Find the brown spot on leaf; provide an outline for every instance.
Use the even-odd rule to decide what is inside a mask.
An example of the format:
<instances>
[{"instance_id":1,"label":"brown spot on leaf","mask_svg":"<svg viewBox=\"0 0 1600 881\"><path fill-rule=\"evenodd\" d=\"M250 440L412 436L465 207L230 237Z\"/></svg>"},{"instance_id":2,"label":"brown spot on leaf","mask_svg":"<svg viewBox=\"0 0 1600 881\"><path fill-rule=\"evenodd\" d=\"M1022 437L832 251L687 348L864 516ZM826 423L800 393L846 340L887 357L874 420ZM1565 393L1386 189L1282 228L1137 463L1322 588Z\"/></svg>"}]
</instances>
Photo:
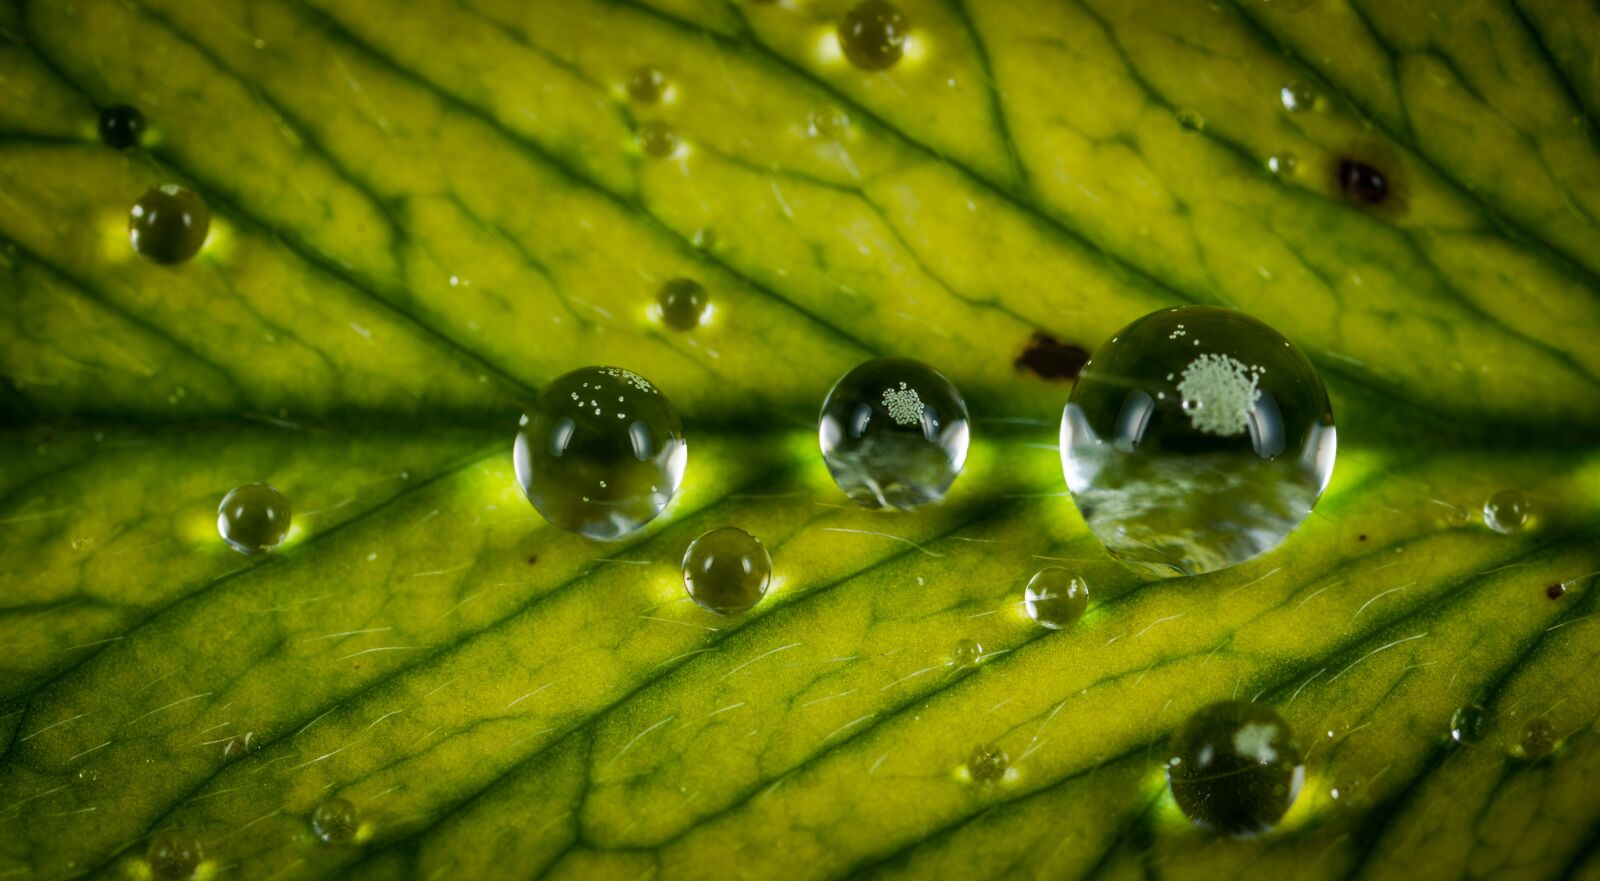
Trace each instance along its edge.
<instances>
[{"instance_id":1,"label":"brown spot on leaf","mask_svg":"<svg viewBox=\"0 0 1600 881\"><path fill-rule=\"evenodd\" d=\"M1085 348L1069 343L1063 343L1044 331L1036 331L1021 354L1016 358L1014 364L1018 370L1028 372L1046 380L1059 380L1076 379L1089 360L1090 354Z\"/></svg>"},{"instance_id":2,"label":"brown spot on leaf","mask_svg":"<svg viewBox=\"0 0 1600 881\"><path fill-rule=\"evenodd\" d=\"M1558 600L1565 594L1566 589L1563 583L1553 583L1548 585L1545 591L1546 596L1552 600Z\"/></svg>"},{"instance_id":3,"label":"brown spot on leaf","mask_svg":"<svg viewBox=\"0 0 1600 881\"><path fill-rule=\"evenodd\" d=\"M1332 157L1329 168L1333 190L1346 201L1370 211L1390 216L1404 214L1408 201L1406 166L1399 153L1383 144L1365 142L1356 144Z\"/></svg>"},{"instance_id":4,"label":"brown spot on leaf","mask_svg":"<svg viewBox=\"0 0 1600 881\"><path fill-rule=\"evenodd\" d=\"M1358 541L1365 542L1368 538L1368 534L1358 534Z\"/></svg>"}]
</instances>

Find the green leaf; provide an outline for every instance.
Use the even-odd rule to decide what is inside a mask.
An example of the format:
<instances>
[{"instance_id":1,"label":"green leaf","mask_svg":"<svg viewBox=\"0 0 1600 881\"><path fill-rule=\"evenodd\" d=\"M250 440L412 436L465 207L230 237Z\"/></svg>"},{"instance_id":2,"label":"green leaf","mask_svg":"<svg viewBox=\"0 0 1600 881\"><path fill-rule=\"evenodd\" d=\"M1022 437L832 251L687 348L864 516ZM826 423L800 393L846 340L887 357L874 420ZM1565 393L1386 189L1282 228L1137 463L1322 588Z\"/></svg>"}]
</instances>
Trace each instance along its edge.
<instances>
[{"instance_id":1,"label":"green leaf","mask_svg":"<svg viewBox=\"0 0 1600 881\"><path fill-rule=\"evenodd\" d=\"M885 74L849 68L829 35L848 2L308 0L9 0L0 19L0 682L0 878L145 877L150 836L172 828L201 839L204 877L1078 877L1583 877L1600 871L1597 572L1600 559L1600 133L1600 11L1561 0L905 1L912 51ZM1048 340L1088 350L1144 311L1184 302L1234 305L1299 342L1328 382L1343 444L1333 484L1312 517L1276 552L1209 576L1145 583L1105 557L1065 495L1054 441L1068 385L1026 352ZM652 378L683 411L693 450L685 486L663 517L623 542L601 546L547 526L521 497L507 455L518 412L546 379L589 363L619 363ZM944 506L892 516L849 506L817 460L813 419L830 382L863 358L892 352L934 363L963 389L977 418L973 456ZM1307 785L1282 825L1256 841L1217 840L1190 826L1165 789L1163 744L1190 711L1233 696L1272 704L1307 751ZM774 592L749 615L717 619L684 597L678 562L693 536L724 524L752 531L774 554ZM176 268L143 263L126 246L126 210L152 184L189 184L213 207L213 235L198 259ZM292 500L295 531L272 555L241 558L216 537L215 505L229 487L268 479ZM1022 583L1053 560L1089 581L1090 613L1070 630L1046 632L1022 614ZM716 307L709 325L678 334L649 314L660 284L697 278ZM99 108L134 103L151 121L143 147L119 154L95 138ZM308 817L330 795L350 800L364 821L353 845L317 842ZM1481 525L1483 499L1508 487L1534 500L1532 528L1503 536ZM1393 196L1376 207L1343 198L1336 170L1344 159L1381 167ZM656 107L629 102L624 83L642 64L660 67L672 88ZM635 145L640 125L660 119L683 137L678 156L650 160ZM1004 780L975 785L963 763L987 743L1010 756ZM1451 744L1451 714L1478 703L1491 721L1480 743ZM1557 748L1536 762L1515 754L1531 719L1550 723ZM1314 110L1286 111L1279 91L1291 83L1317 97ZM961 639L985 647L976 667L952 662Z\"/></svg>"}]
</instances>

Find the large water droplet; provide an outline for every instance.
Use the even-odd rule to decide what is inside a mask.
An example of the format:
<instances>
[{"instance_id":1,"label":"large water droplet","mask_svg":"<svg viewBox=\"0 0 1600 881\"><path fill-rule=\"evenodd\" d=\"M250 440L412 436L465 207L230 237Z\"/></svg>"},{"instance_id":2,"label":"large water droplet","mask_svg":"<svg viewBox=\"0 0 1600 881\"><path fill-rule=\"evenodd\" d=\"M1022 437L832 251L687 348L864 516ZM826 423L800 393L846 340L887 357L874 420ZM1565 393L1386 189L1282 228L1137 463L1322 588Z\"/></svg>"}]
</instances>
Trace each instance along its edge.
<instances>
[{"instance_id":1,"label":"large water droplet","mask_svg":"<svg viewBox=\"0 0 1600 881\"><path fill-rule=\"evenodd\" d=\"M836 483L852 498L867 507L893 507L905 510L940 500L963 468L970 440L968 409L958 390L947 378L924 363L904 358L880 358L858 365L835 384L823 404L819 425L819 439L823 457Z\"/></svg>"},{"instance_id":2,"label":"large water droplet","mask_svg":"<svg viewBox=\"0 0 1600 881\"><path fill-rule=\"evenodd\" d=\"M1498 532L1508 534L1518 532L1526 527L1529 517L1529 506L1525 495L1517 490L1509 489L1497 492L1485 502L1483 510L1484 523L1490 528Z\"/></svg>"},{"instance_id":3,"label":"large water droplet","mask_svg":"<svg viewBox=\"0 0 1600 881\"><path fill-rule=\"evenodd\" d=\"M102 141L109 146L119 150L127 149L138 145L146 128L146 120L142 112L135 107L128 105L114 105L103 110L99 116L98 129Z\"/></svg>"},{"instance_id":4,"label":"large water droplet","mask_svg":"<svg viewBox=\"0 0 1600 881\"><path fill-rule=\"evenodd\" d=\"M681 485L687 457L687 445L679 416L665 396L649 381L630 371L614 367L587 367L567 373L550 382L526 416L513 448L516 476L531 504L553 525L597 539L614 539L638 529L662 511Z\"/></svg>"},{"instance_id":5,"label":"large water droplet","mask_svg":"<svg viewBox=\"0 0 1600 881\"><path fill-rule=\"evenodd\" d=\"M630 76L627 85L628 94L636 102L646 105L652 105L660 102L666 87L666 76L658 68L646 66L638 69Z\"/></svg>"},{"instance_id":6,"label":"large water droplet","mask_svg":"<svg viewBox=\"0 0 1600 881\"><path fill-rule=\"evenodd\" d=\"M1088 592L1085 581L1065 568L1057 567L1047 567L1037 572L1030 580L1025 591L1025 607L1030 617L1042 626L1051 629L1064 629L1077 622L1087 610Z\"/></svg>"},{"instance_id":7,"label":"large water droplet","mask_svg":"<svg viewBox=\"0 0 1600 881\"><path fill-rule=\"evenodd\" d=\"M658 305L663 323L676 330L687 331L699 326L704 319L709 302L706 290L699 282L686 278L668 280L661 288L658 294Z\"/></svg>"},{"instance_id":8,"label":"large water droplet","mask_svg":"<svg viewBox=\"0 0 1600 881\"><path fill-rule=\"evenodd\" d=\"M991 784L1002 779L1009 766L1009 757L1005 750L994 744L985 744L974 748L967 761L968 774L973 782L983 784Z\"/></svg>"},{"instance_id":9,"label":"large water droplet","mask_svg":"<svg viewBox=\"0 0 1600 881\"><path fill-rule=\"evenodd\" d=\"M290 529L291 511L288 499L279 491L267 483L251 483L238 486L225 495L219 506L217 524L219 533L229 545L241 553L251 555L270 550L282 542Z\"/></svg>"},{"instance_id":10,"label":"large water droplet","mask_svg":"<svg viewBox=\"0 0 1600 881\"><path fill-rule=\"evenodd\" d=\"M164 184L147 191L130 210L129 235L133 249L144 258L160 264L175 264L188 260L197 254L204 243L209 229L210 210L200 196L187 188L174 184Z\"/></svg>"},{"instance_id":11,"label":"large water droplet","mask_svg":"<svg viewBox=\"0 0 1600 881\"><path fill-rule=\"evenodd\" d=\"M682 565L685 588L694 602L708 611L721 615L737 615L749 610L759 603L769 588L772 569L770 556L762 543L749 533L735 527L721 527L700 535L687 548Z\"/></svg>"},{"instance_id":12,"label":"large water droplet","mask_svg":"<svg viewBox=\"0 0 1600 881\"><path fill-rule=\"evenodd\" d=\"M1305 778L1300 750L1287 723L1270 707L1242 701L1228 701L1205 707L1190 717L1174 734L1167 769L1169 783L1176 802L1194 824L1219 834L1242 837L1260 833L1277 824L1296 798Z\"/></svg>"},{"instance_id":13,"label":"large water droplet","mask_svg":"<svg viewBox=\"0 0 1600 881\"><path fill-rule=\"evenodd\" d=\"M1331 476L1337 446L1333 417L1323 384L1307 358L1278 332L1241 312L1192 305L1154 312L1122 329L1095 354L1078 379L1063 415L1059 439L1065 476L1076 503L1093 532L1114 556L1136 569L1157 575L1194 574L1218 570L1273 549L1308 516Z\"/></svg>"},{"instance_id":14,"label":"large water droplet","mask_svg":"<svg viewBox=\"0 0 1600 881\"><path fill-rule=\"evenodd\" d=\"M314 810L310 819L312 830L321 841L330 844L347 844L354 840L360 824L359 813L355 805L346 799L334 796L319 804Z\"/></svg>"},{"instance_id":15,"label":"large water droplet","mask_svg":"<svg viewBox=\"0 0 1600 881\"><path fill-rule=\"evenodd\" d=\"M850 62L861 69L874 71L886 69L897 63L903 55L910 28L908 21L898 7L884 0L864 0L849 11L841 20L838 27L838 36L843 53Z\"/></svg>"},{"instance_id":16,"label":"large water droplet","mask_svg":"<svg viewBox=\"0 0 1600 881\"><path fill-rule=\"evenodd\" d=\"M155 878L175 881L192 877L203 858L203 848L197 837L179 830L170 829L158 833L151 838L146 853L146 860Z\"/></svg>"},{"instance_id":17,"label":"large water droplet","mask_svg":"<svg viewBox=\"0 0 1600 881\"><path fill-rule=\"evenodd\" d=\"M1462 706L1455 711L1450 722L1450 736L1455 743L1478 743L1488 731L1488 716L1485 710L1480 706L1473 704Z\"/></svg>"}]
</instances>

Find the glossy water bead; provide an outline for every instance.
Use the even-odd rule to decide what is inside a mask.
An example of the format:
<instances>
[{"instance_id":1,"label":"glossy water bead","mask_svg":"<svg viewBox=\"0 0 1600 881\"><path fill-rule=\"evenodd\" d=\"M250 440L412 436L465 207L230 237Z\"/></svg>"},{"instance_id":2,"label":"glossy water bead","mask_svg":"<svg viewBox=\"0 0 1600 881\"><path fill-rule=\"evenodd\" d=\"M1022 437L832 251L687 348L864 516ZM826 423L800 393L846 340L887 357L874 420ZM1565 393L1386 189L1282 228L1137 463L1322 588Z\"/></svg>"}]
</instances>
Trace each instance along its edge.
<instances>
[{"instance_id":1,"label":"glossy water bead","mask_svg":"<svg viewBox=\"0 0 1600 881\"><path fill-rule=\"evenodd\" d=\"M749 533L734 527L722 527L707 532L695 539L686 550L682 567L685 588L694 602L708 611L721 615L737 615L749 610L759 603L769 588L772 570L771 559L763 544Z\"/></svg>"},{"instance_id":2,"label":"glossy water bead","mask_svg":"<svg viewBox=\"0 0 1600 881\"><path fill-rule=\"evenodd\" d=\"M960 393L949 380L929 366L911 359L894 357L871 360L853 369L836 383L825 399L819 422L819 439L823 457L836 483L855 501L869 507L891 507L907 510L941 499L964 466L970 439L968 410Z\"/></svg>"},{"instance_id":3,"label":"glossy water bead","mask_svg":"<svg viewBox=\"0 0 1600 881\"><path fill-rule=\"evenodd\" d=\"M169 829L153 835L146 850L146 861L153 877L167 881L175 881L192 877L203 858L203 848L197 837L179 830Z\"/></svg>"},{"instance_id":4,"label":"glossy water bead","mask_svg":"<svg viewBox=\"0 0 1600 881\"><path fill-rule=\"evenodd\" d=\"M1035 622L1049 629L1064 629L1077 622L1085 613L1088 603L1088 590L1084 581L1069 570L1059 567L1047 567L1038 571L1030 580L1025 589L1024 602L1027 613Z\"/></svg>"},{"instance_id":5,"label":"glossy water bead","mask_svg":"<svg viewBox=\"0 0 1600 881\"><path fill-rule=\"evenodd\" d=\"M193 191L176 184L164 184L148 190L130 210L129 233L131 246L140 256L159 264L174 264L183 262L195 256L205 242L209 229L210 211L203 199Z\"/></svg>"},{"instance_id":6,"label":"glossy water bead","mask_svg":"<svg viewBox=\"0 0 1600 881\"><path fill-rule=\"evenodd\" d=\"M358 809L349 800L334 796L319 804L313 812L310 819L312 830L321 841L330 844L347 844L354 840L359 829L360 821Z\"/></svg>"},{"instance_id":7,"label":"glossy water bead","mask_svg":"<svg viewBox=\"0 0 1600 881\"><path fill-rule=\"evenodd\" d=\"M1175 801L1194 824L1219 834L1241 837L1259 833L1275 826L1296 799L1305 777L1300 750L1287 723L1271 707L1243 701L1227 701L1204 707L1185 721L1172 738L1167 768L1168 779Z\"/></svg>"},{"instance_id":8,"label":"glossy water bead","mask_svg":"<svg viewBox=\"0 0 1600 881\"><path fill-rule=\"evenodd\" d=\"M251 483L238 486L226 494L219 505L217 522L219 534L228 544L241 553L251 555L270 550L282 542L290 529L291 511L287 498L277 489L266 483Z\"/></svg>"},{"instance_id":9,"label":"glossy water bead","mask_svg":"<svg viewBox=\"0 0 1600 881\"><path fill-rule=\"evenodd\" d=\"M544 389L533 408L525 415L513 449L516 476L530 502L551 524L596 539L614 539L640 528L663 510L681 485L688 453L680 418L666 397L650 382L636 373L616 367L587 367L559 376Z\"/></svg>"},{"instance_id":10,"label":"glossy water bead","mask_svg":"<svg viewBox=\"0 0 1600 881\"><path fill-rule=\"evenodd\" d=\"M1159 575L1198 574L1233 565L1274 548L1309 515L1332 475L1336 448L1334 420L1324 386L1308 359L1285 338L1260 321L1231 309L1193 306L1157 311L1128 325L1099 348L1076 382L1061 420L1060 445L1065 477L1078 507L1093 532L1112 554L1139 571Z\"/></svg>"},{"instance_id":11,"label":"glossy water bead","mask_svg":"<svg viewBox=\"0 0 1600 881\"><path fill-rule=\"evenodd\" d=\"M863 0L844 15L838 26L838 37L841 49L848 60L857 67L869 71L884 70L896 64L904 54L906 41L910 28L905 16L897 6L885 0Z\"/></svg>"},{"instance_id":12,"label":"glossy water bead","mask_svg":"<svg viewBox=\"0 0 1600 881\"><path fill-rule=\"evenodd\" d=\"M114 149L123 150L139 145L146 127L146 120L142 112L135 107L128 105L115 105L106 108L101 112L98 122L98 131L103 142Z\"/></svg>"}]
</instances>

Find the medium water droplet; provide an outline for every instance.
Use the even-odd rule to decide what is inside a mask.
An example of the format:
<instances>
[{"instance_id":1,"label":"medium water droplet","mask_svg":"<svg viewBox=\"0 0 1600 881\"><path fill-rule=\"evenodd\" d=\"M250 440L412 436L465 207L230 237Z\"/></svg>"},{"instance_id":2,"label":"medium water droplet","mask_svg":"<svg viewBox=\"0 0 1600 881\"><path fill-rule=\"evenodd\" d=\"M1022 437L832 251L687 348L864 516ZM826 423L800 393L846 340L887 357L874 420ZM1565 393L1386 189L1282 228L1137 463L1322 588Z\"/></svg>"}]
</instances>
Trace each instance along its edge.
<instances>
[{"instance_id":1,"label":"medium water droplet","mask_svg":"<svg viewBox=\"0 0 1600 881\"><path fill-rule=\"evenodd\" d=\"M644 124L639 131L639 143L642 150L646 155L656 158L666 158L678 150L680 140L676 132L668 123L660 121L651 121Z\"/></svg>"},{"instance_id":2,"label":"medium water droplet","mask_svg":"<svg viewBox=\"0 0 1600 881\"><path fill-rule=\"evenodd\" d=\"M632 99L640 104L651 105L658 103L662 97L666 87L666 77L662 71L652 66L638 68L630 77L627 84L627 92Z\"/></svg>"},{"instance_id":3,"label":"medium water droplet","mask_svg":"<svg viewBox=\"0 0 1600 881\"><path fill-rule=\"evenodd\" d=\"M847 59L858 68L871 71L884 70L896 64L903 55L910 28L909 22L898 7L884 0L864 0L844 15L838 26L838 36L841 48Z\"/></svg>"},{"instance_id":4,"label":"medium water droplet","mask_svg":"<svg viewBox=\"0 0 1600 881\"><path fill-rule=\"evenodd\" d=\"M1064 629L1077 622L1086 612L1088 601L1088 591L1085 581L1068 570L1060 567L1047 567L1037 572L1030 580L1025 591L1025 607L1029 616L1039 624L1050 629Z\"/></svg>"},{"instance_id":5,"label":"medium water droplet","mask_svg":"<svg viewBox=\"0 0 1600 881\"><path fill-rule=\"evenodd\" d=\"M748 611L760 602L769 588L772 569L770 556L762 543L749 533L734 527L721 527L702 534L691 543L685 553L682 566L685 588L695 603L708 611L721 615L736 615Z\"/></svg>"},{"instance_id":6,"label":"medium water droplet","mask_svg":"<svg viewBox=\"0 0 1600 881\"><path fill-rule=\"evenodd\" d=\"M967 761L968 773L973 782L983 784L992 784L1002 779L1009 766L1009 757L1005 750L994 744L985 744L974 748Z\"/></svg>"},{"instance_id":7,"label":"medium water droplet","mask_svg":"<svg viewBox=\"0 0 1600 881\"><path fill-rule=\"evenodd\" d=\"M705 288L697 281L686 278L676 278L664 283L658 294L658 304L663 323L676 330L687 331L699 326L703 322L709 301Z\"/></svg>"},{"instance_id":8,"label":"medium water droplet","mask_svg":"<svg viewBox=\"0 0 1600 881\"><path fill-rule=\"evenodd\" d=\"M314 809L310 819L312 830L321 841L336 845L347 844L354 840L360 824L359 813L354 804L344 798L334 797L323 802Z\"/></svg>"},{"instance_id":9,"label":"medium water droplet","mask_svg":"<svg viewBox=\"0 0 1600 881\"><path fill-rule=\"evenodd\" d=\"M130 211L129 234L133 249L143 257L156 263L169 265L183 262L195 256L205 242L209 228L210 212L204 201L193 191L175 184L165 184L150 189L138 200Z\"/></svg>"},{"instance_id":10,"label":"medium water droplet","mask_svg":"<svg viewBox=\"0 0 1600 881\"><path fill-rule=\"evenodd\" d=\"M1323 384L1308 359L1274 329L1240 312L1193 305L1158 311L1132 323L1099 349L1074 386L1060 424L1060 446L1066 480L1079 509L1095 535L1112 554L1139 571L1159 575L1196 574L1224 568L1273 549L1308 516L1332 474L1337 444L1333 416Z\"/></svg>"},{"instance_id":11,"label":"medium water droplet","mask_svg":"<svg viewBox=\"0 0 1600 881\"><path fill-rule=\"evenodd\" d=\"M114 105L103 110L99 116L98 129L102 141L109 146L119 150L127 149L138 145L146 128L146 120L141 110L129 105Z\"/></svg>"},{"instance_id":12,"label":"medium water droplet","mask_svg":"<svg viewBox=\"0 0 1600 881\"><path fill-rule=\"evenodd\" d=\"M1455 711L1450 722L1450 736L1455 743L1478 743L1488 731L1488 715L1481 706L1472 704L1462 706Z\"/></svg>"},{"instance_id":13,"label":"medium water droplet","mask_svg":"<svg viewBox=\"0 0 1600 881\"><path fill-rule=\"evenodd\" d=\"M1228 701L1205 707L1190 717L1174 734L1167 769L1169 783L1176 802L1194 824L1219 834L1241 837L1263 832L1277 824L1296 799L1305 777L1300 750L1287 723L1270 707L1242 701Z\"/></svg>"},{"instance_id":14,"label":"medium water droplet","mask_svg":"<svg viewBox=\"0 0 1600 881\"><path fill-rule=\"evenodd\" d=\"M1497 492L1484 503L1483 513L1484 521L1487 526L1497 532L1508 534L1518 532L1526 527L1529 517L1529 507L1525 495L1517 490L1509 489Z\"/></svg>"},{"instance_id":15,"label":"medium water droplet","mask_svg":"<svg viewBox=\"0 0 1600 881\"><path fill-rule=\"evenodd\" d=\"M1204 117L1198 112L1188 109L1177 112L1177 119L1181 127L1186 131L1196 133L1203 131L1206 124Z\"/></svg>"},{"instance_id":16,"label":"medium water droplet","mask_svg":"<svg viewBox=\"0 0 1600 881\"><path fill-rule=\"evenodd\" d=\"M863 506L908 509L940 500L963 468L970 440L968 409L959 391L947 378L924 363L904 358L878 358L857 366L835 384L824 402L819 424L819 439L823 457L837 485Z\"/></svg>"},{"instance_id":17,"label":"medium water droplet","mask_svg":"<svg viewBox=\"0 0 1600 881\"><path fill-rule=\"evenodd\" d=\"M1291 80L1280 88L1280 99L1284 109L1293 112L1304 112L1314 109L1316 102L1316 94L1309 85L1297 80Z\"/></svg>"},{"instance_id":18,"label":"medium water droplet","mask_svg":"<svg viewBox=\"0 0 1600 881\"><path fill-rule=\"evenodd\" d=\"M524 419L513 450L516 475L531 504L553 525L597 539L614 539L640 528L664 509L682 483L688 449L679 416L665 396L640 375L615 367L587 367L567 373L550 382Z\"/></svg>"},{"instance_id":19,"label":"medium water droplet","mask_svg":"<svg viewBox=\"0 0 1600 881\"><path fill-rule=\"evenodd\" d=\"M982 660L984 650L980 643L971 639L962 639L957 642L951 655L951 664L958 668L973 668Z\"/></svg>"},{"instance_id":20,"label":"medium water droplet","mask_svg":"<svg viewBox=\"0 0 1600 881\"><path fill-rule=\"evenodd\" d=\"M1556 737L1552 724L1544 717L1536 717L1525 723L1519 735L1517 746L1517 752L1520 757L1528 761L1537 761L1548 755L1555 746Z\"/></svg>"},{"instance_id":21,"label":"medium water droplet","mask_svg":"<svg viewBox=\"0 0 1600 881\"><path fill-rule=\"evenodd\" d=\"M288 499L279 491L267 483L250 483L236 487L224 496L219 506L217 524L219 533L229 545L241 553L251 555L270 550L282 542L290 529L291 511Z\"/></svg>"},{"instance_id":22,"label":"medium water droplet","mask_svg":"<svg viewBox=\"0 0 1600 881\"><path fill-rule=\"evenodd\" d=\"M157 878L175 881L192 877L203 858L203 849L199 840L194 836L178 830L165 830L153 836L146 851L146 860L153 875Z\"/></svg>"}]
</instances>

